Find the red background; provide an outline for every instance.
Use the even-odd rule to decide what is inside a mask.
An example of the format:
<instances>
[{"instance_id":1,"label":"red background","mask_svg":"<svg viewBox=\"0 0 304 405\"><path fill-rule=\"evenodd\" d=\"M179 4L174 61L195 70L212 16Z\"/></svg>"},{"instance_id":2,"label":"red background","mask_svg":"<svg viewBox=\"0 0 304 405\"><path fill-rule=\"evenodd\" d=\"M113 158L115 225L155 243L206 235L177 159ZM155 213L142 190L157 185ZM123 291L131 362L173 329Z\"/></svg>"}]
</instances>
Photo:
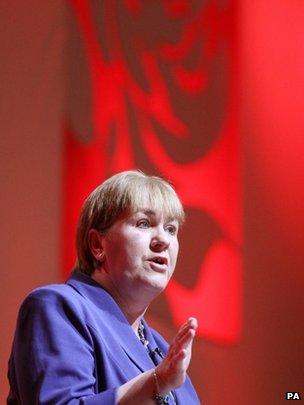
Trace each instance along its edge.
<instances>
[{"instance_id":1,"label":"red background","mask_svg":"<svg viewBox=\"0 0 304 405\"><path fill-rule=\"evenodd\" d=\"M1 101L1 157L3 169L3 195L1 199L1 250L3 261L1 276L2 293L1 350L1 403L6 393L5 370L18 307L25 294L37 285L62 280L62 275L73 263L72 245L75 222L83 196L107 175L132 166L167 177L176 187L185 204L188 220L181 236L181 256L172 285L150 310L150 321L170 338L176 327L189 312L200 319L200 328L190 372L201 398L208 404L275 404L283 400L285 391L303 391L303 328L301 321L303 310L303 122L302 115L303 97L304 37L302 25L304 10L302 3L250 2L246 0L240 4L233 1L161 1L152 3L139 1L103 2L86 1L41 3L30 1L26 5L10 3L3 6L1 44L3 61L0 72L4 96Z\"/></svg>"},{"instance_id":2,"label":"red background","mask_svg":"<svg viewBox=\"0 0 304 405\"><path fill-rule=\"evenodd\" d=\"M63 193L64 197L64 272L69 272L75 260L74 237L76 224L83 198L109 174L136 167L149 173L164 176L174 184L184 203L187 216L187 224L181 235L181 257L172 281L162 297L162 302L156 303L150 313L158 327L176 327L191 315L197 317L199 322L198 336L225 343L234 343L239 340L241 325L242 236L239 134L239 109L236 74L237 68L236 8L232 2L223 7L212 2L208 3L183 1L175 2L97 2L71 1L69 16L71 43L74 48L70 56L70 91L73 96L66 122L64 153ZM91 108L85 116L81 107L85 103ZM77 63L81 57L82 64Z\"/></svg>"}]
</instances>

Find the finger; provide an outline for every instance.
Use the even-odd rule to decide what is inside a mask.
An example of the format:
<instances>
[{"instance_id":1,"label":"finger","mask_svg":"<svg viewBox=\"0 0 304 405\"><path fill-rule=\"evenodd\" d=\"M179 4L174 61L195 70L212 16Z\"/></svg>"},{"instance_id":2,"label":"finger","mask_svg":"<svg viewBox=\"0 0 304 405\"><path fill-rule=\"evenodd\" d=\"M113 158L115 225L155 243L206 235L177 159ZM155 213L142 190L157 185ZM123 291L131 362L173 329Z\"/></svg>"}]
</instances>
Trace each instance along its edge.
<instances>
[{"instance_id":1,"label":"finger","mask_svg":"<svg viewBox=\"0 0 304 405\"><path fill-rule=\"evenodd\" d=\"M188 320L189 325L190 323L191 328L196 329L197 329L198 325L198 322L196 318L194 317L190 317Z\"/></svg>"},{"instance_id":2,"label":"finger","mask_svg":"<svg viewBox=\"0 0 304 405\"><path fill-rule=\"evenodd\" d=\"M173 358L172 357L171 364L173 368L176 372L186 372L188 367L190 363L191 358L185 349L181 349Z\"/></svg>"},{"instance_id":3,"label":"finger","mask_svg":"<svg viewBox=\"0 0 304 405\"><path fill-rule=\"evenodd\" d=\"M181 338L181 339L174 343L170 349L170 352L169 357L172 359L176 354L185 349L188 352L190 352L192 347L192 343L195 335L195 330L191 329Z\"/></svg>"},{"instance_id":4,"label":"finger","mask_svg":"<svg viewBox=\"0 0 304 405\"><path fill-rule=\"evenodd\" d=\"M190 342L194 338L197 326L197 322L196 318L191 317L181 326L177 334L171 344L168 351L167 356L167 357L171 358L179 351L181 347L185 347L188 348L190 338ZM193 332L193 336L188 334L188 332L192 330Z\"/></svg>"},{"instance_id":5,"label":"finger","mask_svg":"<svg viewBox=\"0 0 304 405\"><path fill-rule=\"evenodd\" d=\"M188 349L192 343L194 339L196 332L194 329L189 329L187 333L177 342L177 346L180 348L183 348Z\"/></svg>"},{"instance_id":6,"label":"finger","mask_svg":"<svg viewBox=\"0 0 304 405\"><path fill-rule=\"evenodd\" d=\"M177 340L181 338L187 333L190 328L192 329L196 329L197 327L197 322L196 318L190 317L192 318L188 318L188 319L180 328L177 334L174 339L175 340Z\"/></svg>"},{"instance_id":7,"label":"finger","mask_svg":"<svg viewBox=\"0 0 304 405\"><path fill-rule=\"evenodd\" d=\"M180 335L179 333L174 340L173 344L177 344L178 345L182 344L186 341L192 338L193 339L196 333L197 323L193 322L195 321L190 321L187 326Z\"/></svg>"},{"instance_id":8,"label":"finger","mask_svg":"<svg viewBox=\"0 0 304 405\"><path fill-rule=\"evenodd\" d=\"M179 329L176 336L177 337L183 334L189 327L189 320L187 320Z\"/></svg>"},{"instance_id":9,"label":"finger","mask_svg":"<svg viewBox=\"0 0 304 405\"><path fill-rule=\"evenodd\" d=\"M185 349L181 349L183 350L178 351L175 355L172 360L174 361L172 362L179 362L184 360L187 356L187 351Z\"/></svg>"},{"instance_id":10,"label":"finger","mask_svg":"<svg viewBox=\"0 0 304 405\"><path fill-rule=\"evenodd\" d=\"M189 326L185 326L184 329L180 330L180 331L175 337L169 348L169 353L173 355L179 350L183 342L189 331Z\"/></svg>"}]
</instances>

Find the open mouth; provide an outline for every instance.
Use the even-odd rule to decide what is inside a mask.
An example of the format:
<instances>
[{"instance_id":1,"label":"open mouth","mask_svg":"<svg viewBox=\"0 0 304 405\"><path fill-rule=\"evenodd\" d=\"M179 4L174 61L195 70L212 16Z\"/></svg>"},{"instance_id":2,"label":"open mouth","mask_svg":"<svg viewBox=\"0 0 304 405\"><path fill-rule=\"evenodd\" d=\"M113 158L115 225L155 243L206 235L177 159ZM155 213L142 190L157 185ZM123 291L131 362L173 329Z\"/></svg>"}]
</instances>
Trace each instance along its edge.
<instances>
[{"instance_id":1,"label":"open mouth","mask_svg":"<svg viewBox=\"0 0 304 405\"><path fill-rule=\"evenodd\" d=\"M167 265L168 261L167 262L167 258L161 256L158 256L154 257L148 260L159 265Z\"/></svg>"}]
</instances>

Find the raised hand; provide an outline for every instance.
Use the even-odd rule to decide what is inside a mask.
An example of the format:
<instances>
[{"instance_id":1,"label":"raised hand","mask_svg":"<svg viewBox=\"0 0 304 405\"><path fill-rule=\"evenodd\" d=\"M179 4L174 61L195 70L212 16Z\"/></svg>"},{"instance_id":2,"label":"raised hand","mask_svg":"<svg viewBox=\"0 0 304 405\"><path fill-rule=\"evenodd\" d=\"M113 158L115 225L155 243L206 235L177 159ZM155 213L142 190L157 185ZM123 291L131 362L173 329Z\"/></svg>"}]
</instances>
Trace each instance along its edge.
<instances>
[{"instance_id":1,"label":"raised hand","mask_svg":"<svg viewBox=\"0 0 304 405\"><path fill-rule=\"evenodd\" d=\"M163 361L155 369L159 383L161 393L166 393L182 385L185 380L188 367L191 359L192 351L192 345L195 335L197 327L197 322L196 318L189 318L180 328L169 348L167 355Z\"/></svg>"}]
</instances>

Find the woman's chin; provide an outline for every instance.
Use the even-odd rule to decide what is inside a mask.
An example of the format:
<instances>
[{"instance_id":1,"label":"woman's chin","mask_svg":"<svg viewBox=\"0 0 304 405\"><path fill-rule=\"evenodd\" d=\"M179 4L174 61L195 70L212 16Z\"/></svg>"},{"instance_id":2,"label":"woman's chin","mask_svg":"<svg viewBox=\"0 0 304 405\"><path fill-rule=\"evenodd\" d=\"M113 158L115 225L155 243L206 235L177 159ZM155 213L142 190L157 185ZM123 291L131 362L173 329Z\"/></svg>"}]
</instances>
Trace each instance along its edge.
<instances>
[{"instance_id":1,"label":"woman's chin","mask_svg":"<svg viewBox=\"0 0 304 405\"><path fill-rule=\"evenodd\" d=\"M168 279L166 275L161 273L157 273L145 277L138 280L141 287L142 288L150 290L155 292L157 295L163 291L166 287L168 283Z\"/></svg>"}]
</instances>

